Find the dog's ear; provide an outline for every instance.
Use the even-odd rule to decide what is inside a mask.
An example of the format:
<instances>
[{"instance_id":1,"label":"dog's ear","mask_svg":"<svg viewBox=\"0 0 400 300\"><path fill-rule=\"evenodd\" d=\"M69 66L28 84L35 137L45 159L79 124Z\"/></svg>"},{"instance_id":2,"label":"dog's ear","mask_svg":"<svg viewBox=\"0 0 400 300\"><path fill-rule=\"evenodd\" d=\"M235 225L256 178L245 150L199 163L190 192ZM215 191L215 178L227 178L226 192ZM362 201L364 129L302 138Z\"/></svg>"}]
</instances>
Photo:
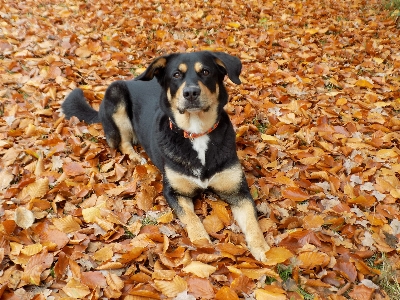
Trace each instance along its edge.
<instances>
[{"instance_id":1,"label":"dog's ear","mask_svg":"<svg viewBox=\"0 0 400 300\"><path fill-rule=\"evenodd\" d=\"M211 52L212 54L215 58L215 62L220 66L225 69L225 71L228 76L231 80L233 82L236 84L240 84L241 82L239 78L239 76L241 72L242 66L241 62L237 57L221 52Z\"/></svg>"},{"instance_id":2,"label":"dog's ear","mask_svg":"<svg viewBox=\"0 0 400 300\"><path fill-rule=\"evenodd\" d=\"M153 61L144 72L135 78L135 80L149 81L156 77L160 80L160 76L161 78L167 64L167 62L168 56L162 56L153 60Z\"/></svg>"}]
</instances>

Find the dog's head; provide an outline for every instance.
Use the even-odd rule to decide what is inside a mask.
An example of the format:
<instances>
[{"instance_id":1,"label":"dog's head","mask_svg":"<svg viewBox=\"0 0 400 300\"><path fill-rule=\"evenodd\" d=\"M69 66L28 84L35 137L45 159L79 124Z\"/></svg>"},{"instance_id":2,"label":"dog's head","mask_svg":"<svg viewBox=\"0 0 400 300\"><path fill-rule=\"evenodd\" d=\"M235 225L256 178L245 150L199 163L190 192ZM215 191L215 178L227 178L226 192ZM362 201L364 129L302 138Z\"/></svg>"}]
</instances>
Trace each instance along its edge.
<instances>
[{"instance_id":1,"label":"dog's head","mask_svg":"<svg viewBox=\"0 0 400 300\"><path fill-rule=\"evenodd\" d=\"M228 97L223 84L223 80L226 74L236 85L241 83L239 77L242 65L239 59L226 53L202 51L203 52L185 53L173 54L156 58L144 72L135 79L147 81L156 77L164 92L162 105L168 112L179 127L186 130L188 125L184 122L194 115L200 115L200 119L208 118L211 125L217 121L219 114L227 102ZM205 129L210 124L204 124ZM205 113L207 117L202 117Z\"/></svg>"}]
</instances>

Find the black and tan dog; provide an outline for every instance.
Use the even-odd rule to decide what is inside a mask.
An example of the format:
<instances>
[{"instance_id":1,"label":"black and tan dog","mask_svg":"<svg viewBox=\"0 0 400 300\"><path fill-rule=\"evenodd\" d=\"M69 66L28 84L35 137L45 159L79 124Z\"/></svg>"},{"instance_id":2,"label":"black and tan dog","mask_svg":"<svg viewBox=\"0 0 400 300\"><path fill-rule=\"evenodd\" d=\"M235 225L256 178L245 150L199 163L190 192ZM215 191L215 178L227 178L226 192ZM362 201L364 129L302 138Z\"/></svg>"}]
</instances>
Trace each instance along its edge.
<instances>
[{"instance_id":1,"label":"black and tan dog","mask_svg":"<svg viewBox=\"0 0 400 300\"><path fill-rule=\"evenodd\" d=\"M233 216L244 234L250 251L257 260L266 261L265 252L270 250L257 221L254 199L253 201L243 172L236 153L235 132L227 114L223 108L227 103L228 97L223 81L226 73L235 84L240 84L241 61L223 52L202 52L173 54L156 58L142 74L130 81L116 81L108 87L98 112L91 108L84 97L82 90L74 89L61 106L67 118L74 116L89 123L101 122L109 145L113 148L118 148L133 160L139 162L142 157L133 149L132 144L139 142L143 147L154 164L159 168L163 175L163 192L168 203L186 227L189 238L194 243L210 239L199 218L194 212L192 198L202 191L208 189L214 192L231 205Z\"/></svg>"}]
</instances>

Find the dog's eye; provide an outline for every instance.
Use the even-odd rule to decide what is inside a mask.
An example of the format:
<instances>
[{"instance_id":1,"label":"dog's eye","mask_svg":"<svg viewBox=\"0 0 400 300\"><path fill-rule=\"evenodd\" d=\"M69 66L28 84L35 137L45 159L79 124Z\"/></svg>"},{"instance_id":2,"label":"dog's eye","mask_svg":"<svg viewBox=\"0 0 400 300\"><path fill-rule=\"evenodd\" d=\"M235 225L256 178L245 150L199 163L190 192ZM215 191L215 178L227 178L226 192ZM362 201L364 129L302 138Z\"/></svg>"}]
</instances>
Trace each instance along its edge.
<instances>
[{"instance_id":1,"label":"dog's eye","mask_svg":"<svg viewBox=\"0 0 400 300\"><path fill-rule=\"evenodd\" d=\"M210 73L210 71L206 69L202 69L201 74L204 76L208 76Z\"/></svg>"},{"instance_id":2,"label":"dog's eye","mask_svg":"<svg viewBox=\"0 0 400 300\"><path fill-rule=\"evenodd\" d=\"M178 79L179 78L183 77L182 76L181 72L177 71L173 73L173 77Z\"/></svg>"}]
</instances>

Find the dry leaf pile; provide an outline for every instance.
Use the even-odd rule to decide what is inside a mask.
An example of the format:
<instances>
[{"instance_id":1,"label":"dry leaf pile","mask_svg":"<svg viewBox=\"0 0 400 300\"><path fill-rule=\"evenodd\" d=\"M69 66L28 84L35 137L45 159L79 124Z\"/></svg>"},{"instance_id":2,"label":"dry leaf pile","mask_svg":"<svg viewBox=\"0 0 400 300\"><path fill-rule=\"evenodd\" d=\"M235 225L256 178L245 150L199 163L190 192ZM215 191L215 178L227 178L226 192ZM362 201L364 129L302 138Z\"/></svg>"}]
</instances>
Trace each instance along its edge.
<instances>
[{"instance_id":1,"label":"dry leaf pile","mask_svg":"<svg viewBox=\"0 0 400 300\"><path fill-rule=\"evenodd\" d=\"M379 261L383 252L395 271L400 269L400 179L400 48L399 31L377 1L147 1L19 1L3 0L0 6L0 299L7 299L231 299L390 299L379 285ZM195 201L195 207L214 243L212 248L191 245L181 224L175 217L162 196L161 174L150 162L136 166L118 152L111 152L105 141L101 125L87 125L76 119L65 120L59 110L64 97L75 87L81 87L92 105L97 108L109 83L118 79L128 79L140 74L153 58L166 53L200 50L221 50L237 56L243 61L242 85L236 86L227 80L231 100L226 108L236 129L238 152L260 214L259 222L271 247L265 266L252 258L228 206L210 193Z\"/></svg>"}]
</instances>

